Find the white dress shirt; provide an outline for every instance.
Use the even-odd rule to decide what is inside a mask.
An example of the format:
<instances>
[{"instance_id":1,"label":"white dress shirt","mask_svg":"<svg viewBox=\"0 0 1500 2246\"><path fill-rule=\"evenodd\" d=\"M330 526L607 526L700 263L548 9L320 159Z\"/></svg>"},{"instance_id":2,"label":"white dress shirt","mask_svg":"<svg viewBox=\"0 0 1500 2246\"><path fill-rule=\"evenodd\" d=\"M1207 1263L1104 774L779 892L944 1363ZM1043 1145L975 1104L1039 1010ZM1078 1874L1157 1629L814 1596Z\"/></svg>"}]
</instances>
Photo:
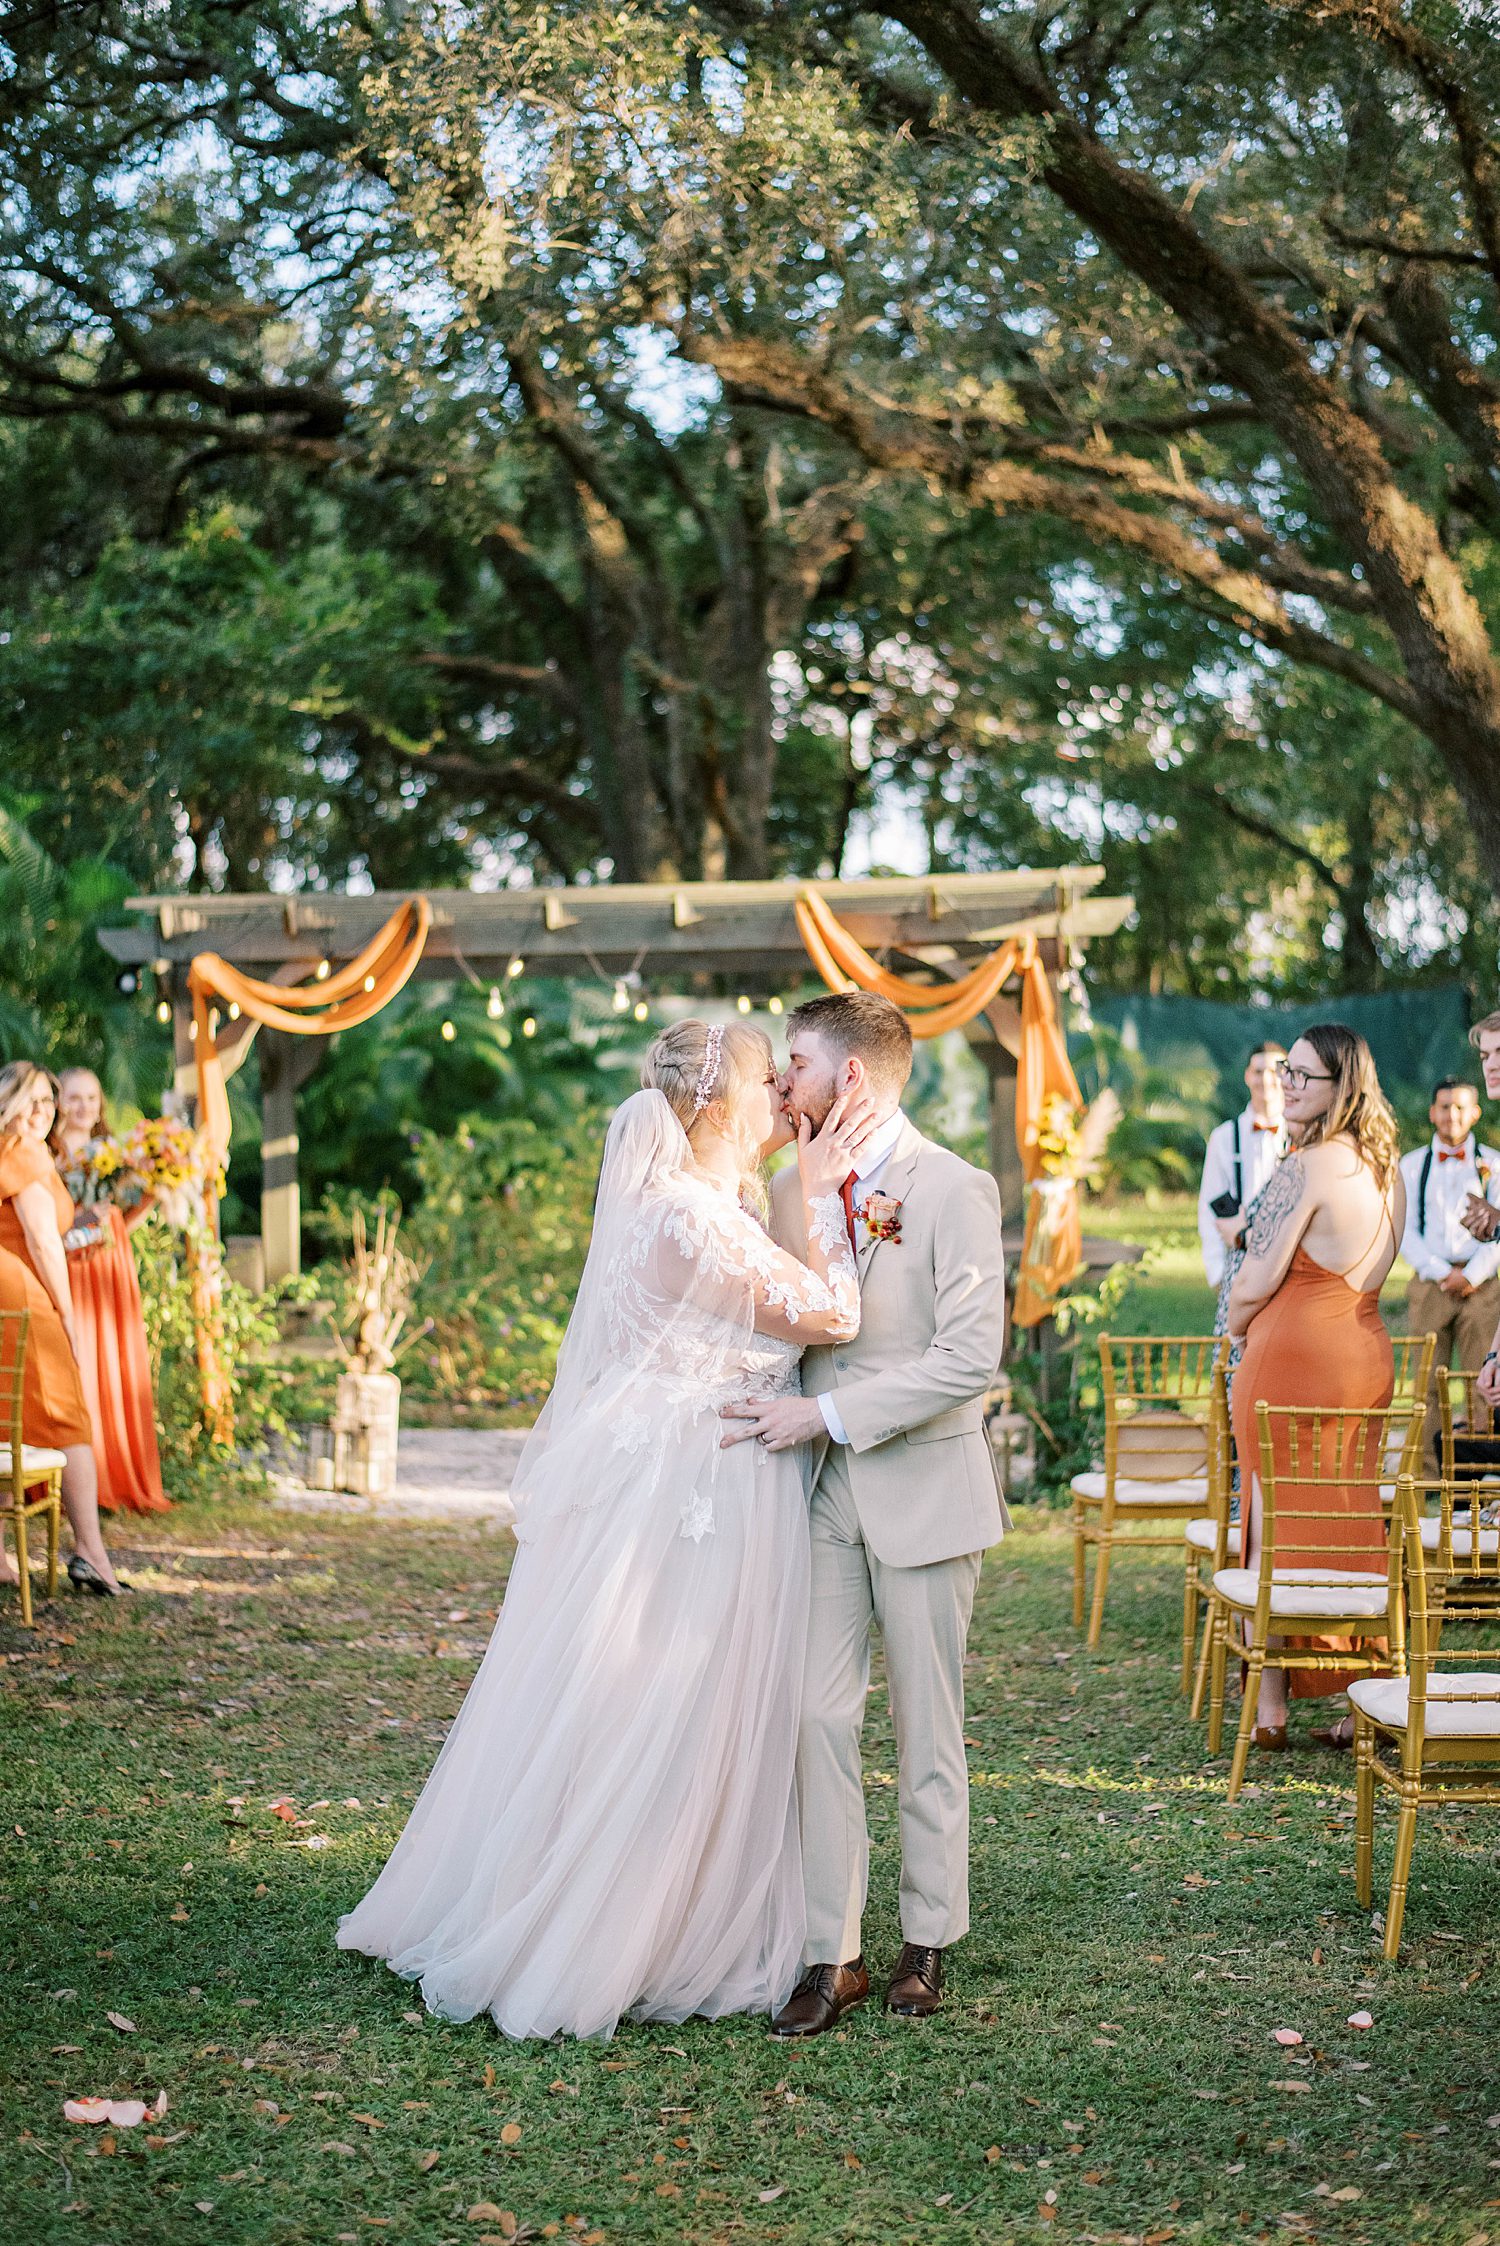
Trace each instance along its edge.
<instances>
[{"instance_id":1,"label":"white dress shirt","mask_svg":"<svg viewBox=\"0 0 1500 2246\"><path fill-rule=\"evenodd\" d=\"M1406 1222L1400 1252L1418 1278L1434 1282L1444 1279L1455 1264L1463 1267L1465 1277L1476 1287L1493 1277L1500 1266L1500 1243L1480 1244L1461 1226L1461 1215L1470 1194L1500 1206L1500 1154L1469 1137L1458 1151L1447 1148L1434 1136L1426 1148L1417 1148L1402 1157L1400 1166L1407 1195ZM1421 1180L1426 1166L1425 1226L1423 1222ZM1489 1174L1481 1179L1480 1164Z\"/></svg>"},{"instance_id":2,"label":"white dress shirt","mask_svg":"<svg viewBox=\"0 0 1500 2246\"><path fill-rule=\"evenodd\" d=\"M899 1108L875 1129L868 1144L853 1165L855 1180L851 1196L857 1223L866 1198L877 1186L900 1135L905 1118ZM833 1392L824 1392L817 1398L829 1435L836 1443L847 1444L847 1433L834 1401Z\"/></svg>"},{"instance_id":3,"label":"white dress shirt","mask_svg":"<svg viewBox=\"0 0 1500 2246\"><path fill-rule=\"evenodd\" d=\"M1217 1291L1222 1280L1228 1253L1209 1204L1215 1199L1235 1189L1236 1150L1239 1154L1241 1210L1246 1211L1285 1153L1289 1143L1284 1127L1274 1130L1256 1124L1252 1108L1248 1106L1239 1117L1218 1125L1209 1136L1198 1200L1198 1223L1204 1268L1210 1286Z\"/></svg>"}]
</instances>

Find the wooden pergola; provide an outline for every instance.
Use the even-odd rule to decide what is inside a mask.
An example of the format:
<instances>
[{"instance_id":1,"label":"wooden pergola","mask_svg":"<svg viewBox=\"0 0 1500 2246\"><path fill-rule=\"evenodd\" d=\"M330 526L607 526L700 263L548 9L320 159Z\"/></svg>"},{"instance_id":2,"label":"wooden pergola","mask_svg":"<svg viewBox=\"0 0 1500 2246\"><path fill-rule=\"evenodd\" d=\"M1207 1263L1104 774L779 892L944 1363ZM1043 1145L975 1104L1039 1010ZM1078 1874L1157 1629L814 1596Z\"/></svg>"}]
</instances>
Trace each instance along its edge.
<instances>
[{"instance_id":1,"label":"wooden pergola","mask_svg":"<svg viewBox=\"0 0 1500 2246\"><path fill-rule=\"evenodd\" d=\"M427 892L434 920L418 975L425 980L508 984L516 961L526 976L602 980L638 975L646 986L706 977L751 995L795 989L813 974L792 909L803 882L777 881ZM851 933L881 960L939 981L955 977L1010 935L1033 934L1050 975L1080 962L1090 940L1116 931L1132 909L1131 898L1097 896L1102 868L1068 867L1032 871L819 882L816 887ZM156 976L172 1006L178 1089L189 1096L195 1086L186 973L194 954L213 950L250 976L298 983L359 953L403 900L400 895L312 892L172 895L130 899L137 925L100 931L100 943L121 967ZM263 1028L257 1042L263 1125L262 1239L268 1280L297 1271L301 1259L296 1091L316 1065L320 1044ZM1003 992L966 1030L987 1072L990 1088L989 1150L1007 1212L1020 1208L1021 1182L1015 1143L1016 1058L1020 1035L1020 1010ZM252 1024L228 1026L218 1041L230 1067L249 1054Z\"/></svg>"}]
</instances>

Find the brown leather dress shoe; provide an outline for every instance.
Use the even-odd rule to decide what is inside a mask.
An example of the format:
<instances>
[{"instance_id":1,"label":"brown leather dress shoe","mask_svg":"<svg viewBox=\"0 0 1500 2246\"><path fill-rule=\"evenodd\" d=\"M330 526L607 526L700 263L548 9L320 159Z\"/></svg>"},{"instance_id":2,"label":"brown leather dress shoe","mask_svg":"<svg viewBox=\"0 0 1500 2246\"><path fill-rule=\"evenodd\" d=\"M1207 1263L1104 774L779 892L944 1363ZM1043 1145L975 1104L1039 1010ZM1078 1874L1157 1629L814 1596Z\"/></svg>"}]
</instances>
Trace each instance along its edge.
<instances>
[{"instance_id":1,"label":"brown leather dress shoe","mask_svg":"<svg viewBox=\"0 0 1500 2246\"><path fill-rule=\"evenodd\" d=\"M939 2010L942 2002L943 1950L938 1947L904 1943L887 1993L887 2010L900 2016L927 2017Z\"/></svg>"},{"instance_id":2,"label":"brown leather dress shoe","mask_svg":"<svg viewBox=\"0 0 1500 2246\"><path fill-rule=\"evenodd\" d=\"M782 2038L807 2038L829 2031L846 2012L863 2003L869 1995L869 1978L862 1956L842 1965L820 1964L805 1969L791 1996L770 2022L770 2034Z\"/></svg>"}]
</instances>

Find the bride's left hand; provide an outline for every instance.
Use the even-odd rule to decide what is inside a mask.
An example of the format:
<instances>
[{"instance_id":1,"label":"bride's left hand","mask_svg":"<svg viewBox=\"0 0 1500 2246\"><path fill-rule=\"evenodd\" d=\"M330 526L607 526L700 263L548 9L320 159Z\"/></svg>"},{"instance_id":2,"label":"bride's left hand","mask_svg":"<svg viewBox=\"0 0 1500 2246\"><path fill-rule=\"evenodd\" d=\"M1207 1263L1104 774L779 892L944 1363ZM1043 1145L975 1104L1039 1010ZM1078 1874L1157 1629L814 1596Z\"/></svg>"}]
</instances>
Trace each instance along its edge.
<instances>
[{"instance_id":1,"label":"bride's left hand","mask_svg":"<svg viewBox=\"0 0 1500 2246\"><path fill-rule=\"evenodd\" d=\"M768 1450L781 1451L815 1439L827 1431L823 1415L815 1398L792 1396L725 1405L720 1417L737 1423L720 1437L722 1449L753 1439L758 1441Z\"/></svg>"},{"instance_id":2,"label":"bride's left hand","mask_svg":"<svg viewBox=\"0 0 1500 2246\"><path fill-rule=\"evenodd\" d=\"M815 1135L805 1114L798 1123L798 1160L804 1191L811 1198L839 1192L876 1125L875 1105L867 1091L859 1088L840 1095Z\"/></svg>"}]
</instances>

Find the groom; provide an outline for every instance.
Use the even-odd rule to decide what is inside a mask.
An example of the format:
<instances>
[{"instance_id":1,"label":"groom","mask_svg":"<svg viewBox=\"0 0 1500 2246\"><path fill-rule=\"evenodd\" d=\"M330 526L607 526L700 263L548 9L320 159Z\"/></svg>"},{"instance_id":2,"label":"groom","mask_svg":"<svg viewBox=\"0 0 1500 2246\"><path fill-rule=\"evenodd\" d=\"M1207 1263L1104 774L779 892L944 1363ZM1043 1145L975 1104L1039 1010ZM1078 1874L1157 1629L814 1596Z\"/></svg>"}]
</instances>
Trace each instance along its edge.
<instances>
[{"instance_id":1,"label":"groom","mask_svg":"<svg viewBox=\"0 0 1500 2246\"><path fill-rule=\"evenodd\" d=\"M812 1605L797 1767L808 1921L803 1975L770 2032L799 2039L825 2032L870 1991L859 1935L867 1888L868 1836L859 1757L873 1619L882 1633L898 1752L902 1950L886 1995L891 2012L926 2017L941 2004L944 1950L968 1931L968 1781L962 1728L965 1641L982 1554L1010 1526L983 1420L983 1400L997 1373L1003 1342L1004 1274L998 1192L991 1177L921 1137L898 1106L912 1067L912 1035L902 1010L876 995L854 992L815 998L789 1017L789 1063L781 1088L789 1118L820 1125L841 1093L865 1093L878 1120L842 1195L861 1280L861 1329L856 1341L809 1349L802 1364L805 1394L732 1407L735 1439L757 1438L773 1449L813 1443ZM797 1174L786 1170L772 1184L772 1230L782 1247L805 1252Z\"/></svg>"}]
</instances>

